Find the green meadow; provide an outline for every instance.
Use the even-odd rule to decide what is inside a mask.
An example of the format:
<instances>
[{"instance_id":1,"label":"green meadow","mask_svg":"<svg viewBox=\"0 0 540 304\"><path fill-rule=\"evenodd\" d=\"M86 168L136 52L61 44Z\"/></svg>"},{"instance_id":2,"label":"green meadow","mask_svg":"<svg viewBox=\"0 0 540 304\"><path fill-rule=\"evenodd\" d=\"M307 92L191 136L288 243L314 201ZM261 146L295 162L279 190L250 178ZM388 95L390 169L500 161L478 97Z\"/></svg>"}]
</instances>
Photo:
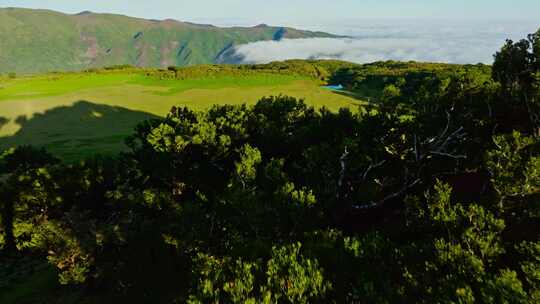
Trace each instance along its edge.
<instances>
[{"instance_id":1,"label":"green meadow","mask_svg":"<svg viewBox=\"0 0 540 304\"><path fill-rule=\"evenodd\" d=\"M355 107L362 103L357 99L321 88L319 82L307 77L279 74L221 75L181 80L150 77L141 72L128 71L122 72L51 74L0 79L0 150L20 145L30 145L43 146L53 153L67 160L71 161L95 154L113 154L125 149L124 138L132 133L134 127L142 120L165 116L172 106L186 106L198 110L203 110L215 104L252 104L262 97L282 94L304 99L309 104L319 108L324 106L332 110L336 110L342 107Z\"/></svg>"}]
</instances>

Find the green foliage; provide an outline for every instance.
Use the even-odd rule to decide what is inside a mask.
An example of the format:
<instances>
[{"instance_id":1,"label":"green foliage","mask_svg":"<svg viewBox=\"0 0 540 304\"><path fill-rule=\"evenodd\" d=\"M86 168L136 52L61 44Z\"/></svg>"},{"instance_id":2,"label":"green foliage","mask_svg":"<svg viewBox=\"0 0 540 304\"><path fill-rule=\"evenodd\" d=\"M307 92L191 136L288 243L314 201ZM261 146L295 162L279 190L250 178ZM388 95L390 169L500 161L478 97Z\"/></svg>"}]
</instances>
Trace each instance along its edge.
<instances>
[{"instance_id":1,"label":"green foliage","mask_svg":"<svg viewBox=\"0 0 540 304\"><path fill-rule=\"evenodd\" d=\"M253 105L217 105L203 111L176 106L164 117L142 122L127 141L130 151L114 158L95 158L75 163L61 163L42 150L25 146L4 152L0 158L0 199L4 245L0 259L14 266L30 257L53 267L61 285L43 287L46 295L59 293L63 303L72 291L84 299L100 299L99 303L523 303L536 303L540 300L539 187L538 135L531 121L522 119L524 113L528 116L533 94L509 94L501 79L489 79L489 67L387 62L353 67L337 62L299 62L297 67L346 81L349 88L359 90L372 83L372 103L360 111L318 109L290 96L265 97ZM22 286L18 276L0 267L9 279L2 291ZM188 70L173 68L155 75L169 75ZM10 297L28 303L34 296L29 293L28 298Z\"/></svg>"},{"instance_id":2,"label":"green foliage","mask_svg":"<svg viewBox=\"0 0 540 304\"><path fill-rule=\"evenodd\" d=\"M487 303L503 303L507 304L514 303L530 303L527 298L527 294L523 289L521 281L518 278L516 272L509 270L501 270L499 275L493 279L488 281L483 292L484 301Z\"/></svg>"},{"instance_id":3,"label":"green foliage","mask_svg":"<svg viewBox=\"0 0 540 304\"><path fill-rule=\"evenodd\" d=\"M256 175L257 166L262 160L260 151L258 149L254 148L248 144L244 146L240 150L241 157L240 161L236 165L236 173L242 184L245 187L246 184L255 179Z\"/></svg>"},{"instance_id":4,"label":"green foliage","mask_svg":"<svg viewBox=\"0 0 540 304\"><path fill-rule=\"evenodd\" d=\"M54 164L57 160L43 149L35 149L31 147L24 146L6 151L0 155L0 213L2 220L2 228L4 235L4 249L7 251L14 251L18 247L27 247L24 243L16 244L16 234L31 234L23 228L16 231L17 226L25 226L24 222L32 222L35 216L42 216L48 207L61 202L60 198L50 194L48 190L55 187L55 183L47 169L46 166Z\"/></svg>"},{"instance_id":5,"label":"green foliage","mask_svg":"<svg viewBox=\"0 0 540 304\"><path fill-rule=\"evenodd\" d=\"M537 154L539 141L532 137L522 136L519 132L515 131L509 135L503 135L494 137L494 142L497 149L492 151L488 151L486 163L491 173L493 186L500 197L501 202L508 198L520 198L537 192L540 186L540 177L539 173L540 167L540 160Z\"/></svg>"},{"instance_id":6,"label":"green foliage","mask_svg":"<svg viewBox=\"0 0 540 304\"><path fill-rule=\"evenodd\" d=\"M297 243L289 246L278 248L274 247L272 250L272 258L268 261L266 275L267 275L266 286L262 287L265 302L304 303L311 303L322 298L331 287L330 283L326 281L317 261L303 257L300 252L301 244Z\"/></svg>"},{"instance_id":7,"label":"green foliage","mask_svg":"<svg viewBox=\"0 0 540 304\"><path fill-rule=\"evenodd\" d=\"M146 75L155 79L164 80L185 80L190 79L213 78L226 76L241 77L247 77L257 75L261 75L269 77L273 75L304 76L312 79L324 81L328 79L336 69L346 66L356 66L358 65L339 61L328 61L320 60L316 61L298 60L289 60L281 62L274 62L266 64L228 65L221 64L189 66L190 67L170 67L166 70L147 70Z\"/></svg>"},{"instance_id":8,"label":"green foliage","mask_svg":"<svg viewBox=\"0 0 540 304\"><path fill-rule=\"evenodd\" d=\"M62 224L48 221L35 228L37 228L38 241L42 248L48 249L48 254L47 258L49 263L55 266L59 270L58 278L59 284L80 284L84 283L88 280L88 276L94 263L93 258L90 253L85 252L85 248L81 246L81 240L78 239L74 232L60 225ZM83 222L78 225L83 225ZM93 227L86 227L90 229Z\"/></svg>"},{"instance_id":9,"label":"green foliage","mask_svg":"<svg viewBox=\"0 0 540 304\"><path fill-rule=\"evenodd\" d=\"M410 289L405 291L414 294L420 290L424 297L421 302L429 303L436 300L445 303L474 303L478 302L495 303L527 303L527 293L523 290L522 282L518 279L516 271L500 267L498 263L505 253L504 244L501 237L505 226L504 221L495 217L493 213L478 205L464 206L460 204L452 204L450 196L451 188L439 183L435 186L435 194L428 197L427 212L419 211L420 218L434 234L425 245L418 243L412 245L410 250L427 249L434 253L416 265L410 262L402 263L406 266L405 279L411 284ZM415 256L405 257L407 259L415 260ZM414 255L414 250L409 253Z\"/></svg>"},{"instance_id":10,"label":"green foliage","mask_svg":"<svg viewBox=\"0 0 540 304\"><path fill-rule=\"evenodd\" d=\"M271 258L266 262L265 268L260 260L254 263L246 262L240 259L225 258L221 259L203 254L199 254L196 259L195 276L199 278L194 294L190 295L188 303L311 303L321 301L331 288L331 284L326 281L317 261L312 259L306 258L300 253L301 243L272 248Z\"/></svg>"},{"instance_id":11,"label":"green foliage","mask_svg":"<svg viewBox=\"0 0 540 304\"><path fill-rule=\"evenodd\" d=\"M401 94L401 92L399 88L392 84L391 84L389 85L388 85L383 89L382 96L381 98L383 102L389 102L396 98L398 98Z\"/></svg>"},{"instance_id":12,"label":"green foliage","mask_svg":"<svg viewBox=\"0 0 540 304\"><path fill-rule=\"evenodd\" d=\"M540 298L540 242L523 242L517 246L520 253L525 256L525 260L521 264L520 266L523 277L524 276L525 280L524 282L529 290L530 290L529 295L531 302L537 302Z\"/></svg>"},{"instance_id":13,"label":"green foliage","mask_svg":"<svg viewBox=\"0 0 540 304\"><path fill-rule=\"evenodd\" d=\"M244 262L240 259L234 261L230 258L221 259L203 254L199 254L195 262L195 276L199 278L195 289L195 293L190 295L188 303L219 303L223 302L238 303L257 303L256 298L257 292L255 288L255 277L254 273L260 265L254 263Z\"/></svg>"},{"instance_id":14,"label":"green foliage","mask_svg":"<svg viewBox=\"0 0 540 304\"><path fill-rule=\"evenodd\" d=\"M493 78L501 84L502 88L502 93L509 98L511 102L515 102L520 104L525 108L532 127L537 135L540 134L540 99L538 99L539 93L537 82L537 74L540 70L540 59L538 51L540 48L540 41L538 33L528 35L528 39L523 39L517 42L511 40L507 40L506 44L500 51L495 54L495 60L492 71Z\"/></svg>"}]
</instances>

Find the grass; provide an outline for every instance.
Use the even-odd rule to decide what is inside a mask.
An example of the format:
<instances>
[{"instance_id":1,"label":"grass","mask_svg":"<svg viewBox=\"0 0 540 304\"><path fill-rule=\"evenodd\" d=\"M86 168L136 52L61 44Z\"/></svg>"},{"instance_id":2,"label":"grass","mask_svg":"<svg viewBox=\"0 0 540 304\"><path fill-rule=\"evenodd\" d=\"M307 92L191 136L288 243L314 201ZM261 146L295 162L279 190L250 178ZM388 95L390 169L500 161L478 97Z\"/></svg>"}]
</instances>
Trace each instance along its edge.
<instances>
[{"instance_id":1,"label":"grass","mask_svg":"<svg viewBox=\"0 0 540 304\"><path fill-rule=\"evenodd\" d=\"M266 74L246 76L221 76L182 80L161 80L136 73L83 73L53 74L4 80L0 85L0 150L19 145L28 144L45 147L53 153L69 161L74 161L97 153L104 154L114 154L124 149L123 140L141 120L165 116L172 106L188 106L197 110L203 110L215 104L252 104L264 96L283 94L305 99L307 103L318 108L324 106L332 110L359 105L361 102L353 96L341 95L323 88L315 81L297 76Z\"/></svg>"},{"instance_id":2,"label":"grass","mask_svg":"<svg viewBox=\"0 0 540 304\"><path fill-rule=\"evenodd\" d=\"M88 89L95 89L108 86L113 86L125 84L132 79L135 75L110 73L110 74L85 73L77 74L48 74L45 76L17 78L12 80L4 81L0 86L0 102L12 100L23 100L32 99L50 96L56 96L72 92Z\"/></svg>"},{"instance_id":3,"label":"grass","mask_svg":"<svg viewBox=\"0 0 540 304\"><path fill-rule=\"evenodd\" d=\"M296 76L288 76L267 74L265 75L255 75L248 77L238 77L230 76L210 77L197 79L177 80L162 80L133 73L129 74L113 73L71 73L67 74L49 74L45 76L31 77L26 77L4 81L0 86L0 101L13 100L24 100L52 96L56 96L79 91L91 89L93 90L105 87L115 87L128 84L139 85L158 88L153 92L157 95L173 95L193 88L202 89L217 89L227 87L245 88L265 86L285 85L294 80L302 80L303 78Z\"/></svg>"},{"instance_id":4,"label":"grass","mask_svg":"<svg viewBox=\"0 0 540 304\"><path fill-rule=\"evenodd\" d=\"M149 86L164 87L168 88L167 92L159 90L154 93L160 95L172 95L186 91L193 88L202 89L219 89L228 87L233 88L246 89L256 87L287 85L291 82L297 80L304 80L305 78L297 76L293 76L266 74L259 75L254 75L246 77L232 76L226 76L208 77L195 79L177 80L162 80L155 78L146 77L139 75L135 76L129 83Z\"/></svg>"}]
</instances>

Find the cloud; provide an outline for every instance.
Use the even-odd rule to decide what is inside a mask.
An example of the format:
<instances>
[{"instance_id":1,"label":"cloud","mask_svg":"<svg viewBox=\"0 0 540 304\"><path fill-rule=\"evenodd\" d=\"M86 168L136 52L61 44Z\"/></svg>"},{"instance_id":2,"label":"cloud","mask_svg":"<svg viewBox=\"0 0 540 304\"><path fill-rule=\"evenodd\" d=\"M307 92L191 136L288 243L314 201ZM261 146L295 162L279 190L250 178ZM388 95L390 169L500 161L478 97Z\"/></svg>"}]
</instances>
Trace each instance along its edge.
<instances>
[{"instance_id":1,"label":"cloud","mask_svg":"<svg viewBox=\"0 0 540 304\"><path fill-rule=\"evenodd\" d=\"M446 25L441 26L414 23L416 24L366 26L350 29L346 31L354 37L344 39L322 38L300 39L286 39L279 41L267 41L251 43L237 46L220 58L220 62L241 63L264 63L289 59L337 59L360 63L365 63L382 60L419 61L457 63L492 63L493 55L502 45L507 37L518 39L526 36L527 30L534 31L534 27L526 27L518 29L509 29L501 25L485 25L479 26L462 24L458 26Z\"/></svg>"},{"instance_id":2,"label":"cloud","mask_svg":"<svg viewBox=\"0 0 540 304\"><path fill-rule=\"evenodd\" d=\"M287 39L279 41L266 41L247 44L236 47L234 53L229 55L242 63L262 63L292 59L337 59L360 63L364 63L383 60L418 61L466 63L490 62L494 47L482 45L461 44L450 41L439 43L423 39L370 38L356 39L311 38L313 39Z\"/></svg>"}]
</instances>

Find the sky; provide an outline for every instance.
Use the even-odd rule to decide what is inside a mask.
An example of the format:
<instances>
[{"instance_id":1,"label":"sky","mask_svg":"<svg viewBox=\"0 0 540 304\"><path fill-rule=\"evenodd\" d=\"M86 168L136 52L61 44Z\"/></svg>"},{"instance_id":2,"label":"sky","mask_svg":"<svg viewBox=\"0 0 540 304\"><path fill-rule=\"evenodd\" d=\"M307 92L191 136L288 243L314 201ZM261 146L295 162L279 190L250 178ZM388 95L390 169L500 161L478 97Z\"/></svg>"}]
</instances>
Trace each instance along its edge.
<instances>
[{"instance_id":1,"label":"sky","mask_svg":"<svg viewBox=\"0 0 540 304\"><path fill-rule=\"evenodd\" d=\"M540 0L336 0L332 1L326 0L0 0L0 7L12 6L16 7L45 8L71 13L87 10L98 12L109 12L154 19L171 18L186 21L210 22L218 25L249 24L267 23L271 24L300 25L337 24L345 22L352 22L362 19L393 19L397 18L414 19L424 18L453 19L540 19Z\"/></svg>"},{"instance_id":2,"label":"sky","mask_svg":"<svg viewBox=\"0 0 540 304\"><path fill-rule=\"evenodd\" d=\"M381 60L407 60L459 63L492 63L494 53L500 48L507 38L518 40L540 28L540 0L188 0L0 0L0 7L19 7L51 9L67 13L77 13L83 11L114 13L150 19L172 19L225 26L241 25L251 26L263 23L279 26L288 26L303 29L320 30L351 37L344 39L308 39L259 42L236 46L231 58L240 63L262 63L275 60L331 58L363 63Z\"/></svg>"}]
</instances>

